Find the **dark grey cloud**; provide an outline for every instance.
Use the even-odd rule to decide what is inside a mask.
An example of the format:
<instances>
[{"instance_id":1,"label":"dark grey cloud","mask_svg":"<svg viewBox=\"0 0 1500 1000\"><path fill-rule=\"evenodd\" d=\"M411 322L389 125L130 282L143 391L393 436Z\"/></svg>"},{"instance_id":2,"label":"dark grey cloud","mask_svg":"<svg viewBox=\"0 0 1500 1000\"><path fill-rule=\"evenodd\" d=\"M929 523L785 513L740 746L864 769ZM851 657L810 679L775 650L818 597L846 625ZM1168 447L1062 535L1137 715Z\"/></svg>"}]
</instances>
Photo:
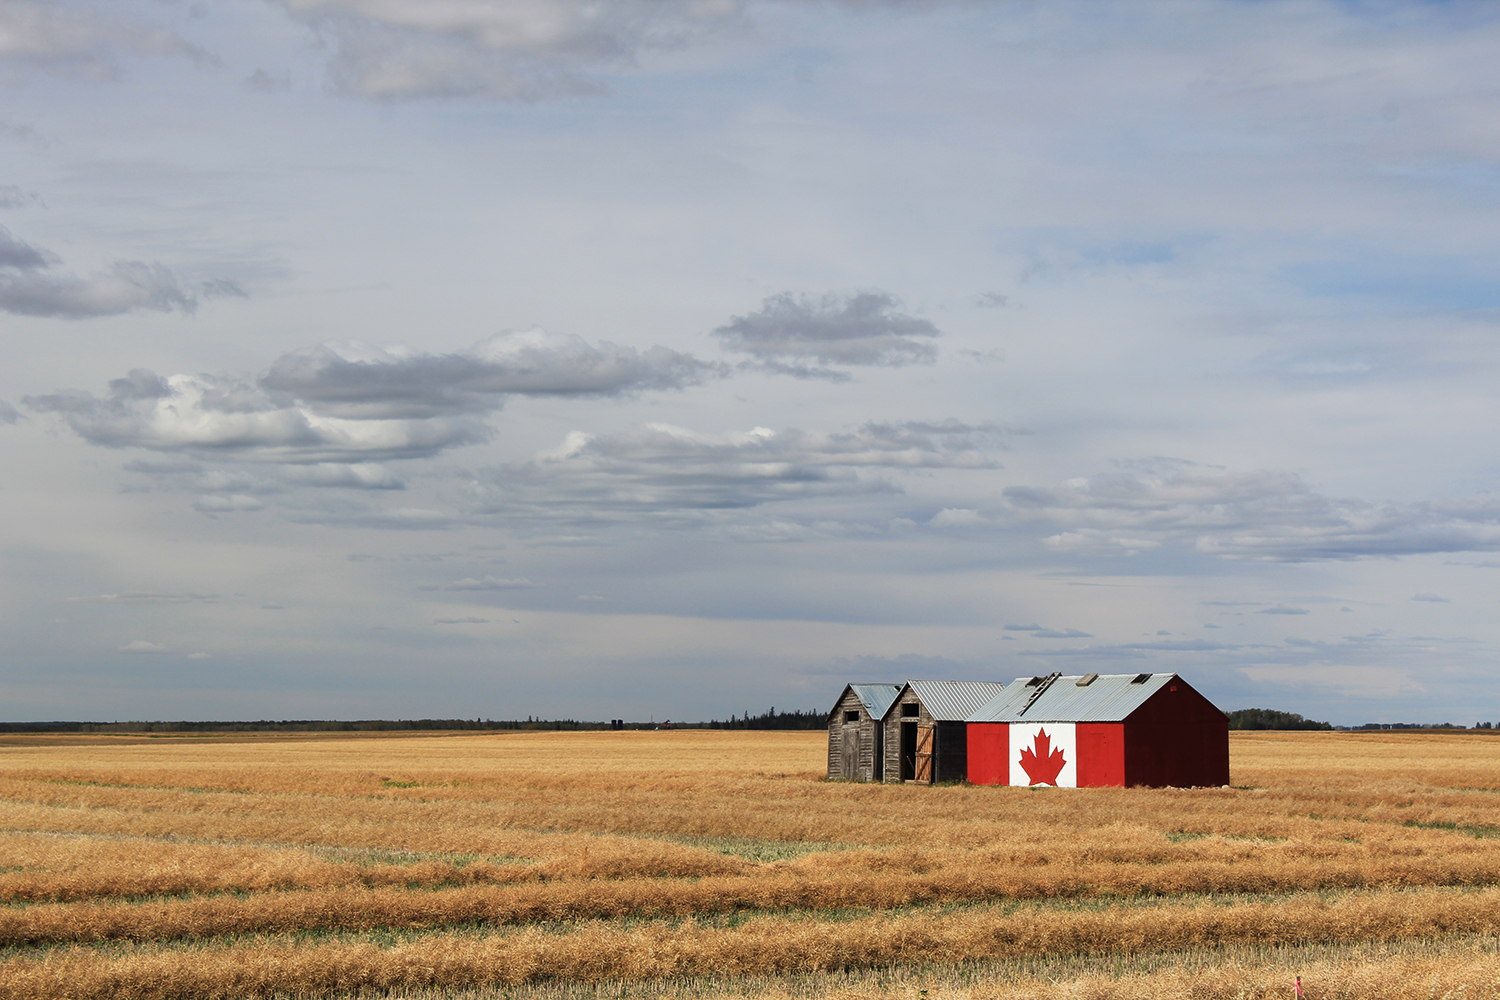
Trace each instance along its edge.
<instances>
[{"instance_id":1,"label":"dark grey cloud","mask_svg":"<svg viewBox=\"0 0 1500 1000\"><path fill-rule=\"evenodd\" d=\"M196 294L184 289L170 270L157 262L119 261L109 270L85 277L54 273L55 255L14 238L7 230L0 226L0 311L21 315L78 319L116 315L138 310L194 312L197 304Z\"/></svg>"},{"instance_id":2,"label":"dark grey cloud","mask_svg":"<svg viewBox=\"0 0 1500 1000\"><path fill-rule=\"evenodd\" d=\"M19 411L10 403L0 398L0 424L13 424L18 422L22 417Z\"/></svg>"},{"instance_id":3,"label":"dark grey cloud","mask_svg":"<svg viewBox=\"0 0 1500 1000\"><path fill-rule=\"evenodd\" d=\"M26 191L16 185L0 185L0 208L17 208L32 203L36 203L40 201L39 195L34 192ZM9 238L9 234L4 232L2 226L0 228L0 246ZM6 134L5 127L0 123L0 137ZM3 258L3 252L0 252L0 258Z\"/></svg>"},{"instance_id":4,"label":"dark grey cloud","mask_svg":"<svg viewBox=\"0 0 1500 1000\"><path fill-rule=\"evenodd\" d=\"M328 502L285 508L280 513L283 518L294 523L402 531L449 530L457 523L450 513L433 509L410 507L380 507L349 501L345 502Z\"/></svg>"},{"instance_id":5,"label":"dark grey cloud","mask_svg":"<svg viewBox=\"0 0 1500 1000\"><path fill-rule=\"evenodd\" d=\"M1259 614L1276 615L1306 615L1310 613L1307 609L1301 607L1282 604L1278 604L1271 607L1255 612Z\"/></svg>"},{"instance_id":6,"label":"dark grey cloud","mask_svg":"<svg viewBox=\"0 0 1500 1000\"><path fill-rule=\"evenodd\" d=\"M8 268L22 270L28 270L49 267L56 259L51 255L28 244L15 239L8 229L0 225L0 268Z\"/></svg>"},{"instance_id":7,"label":"dark grey cloud","mask_svg":"<svg viewBox=\"0 0 1500 1000\"><path fill-rule=\"evenodd\" d=\"M332 48L329 73L336 88L347 95L379 100L471 96L531 100L602 92L602 86L587 77L592 72L633 66L641 55L655 49L676 48L737 25L743 3L735 0L705 4L698 0L614 0L606 5L582 0L536 0L523 4L491 0L441 4L405 4L366 0L280 0L290 15L312 27Z\"/></svg>"},{"instance_id":8,"label":"dark grey cloud","mask_svg":"<svg viewBox=\"0 0 1500 1000\"><path fill-rule=\"evenodd\" d=\"M610 520L641 516L670 519L686 517L685 524L701 524L709 515L787 501L900 492L881 472L900 469L997 469L991 450L1000 446L999 427L951 422L872 423L841 432L779 431L763 428L712 436L660 423L619 435L593 436L577 432L569 434L559 449L528 463L503 468L475 487L476 512L572 521ZM784 540L793 540L806 529L792 524L783 525Z\"/></svg>"},{"instance_id":9,"label":"dark grey cloud","mask_svg":"<svg viewBox=\"0 0 1500 1000\"><path fill-rule=\"evenodd\" d=\"M645 351L604 342L592 346L580 337L534 329L496 334L461 352L437 355L378 348L356 342L331 343L281 356L260 380L261 388L314 405L324 414L354 419L423 419L442 414L480 413L498 409L509 395L606 396L681 388L722 372L722 368L658 345Z\"/></svg>"},{"instance_id":10,"label":"dark grey cloud","mask_svg":"<svg viewBox=\"0 0 1500 1000\"><path fill-rule=\"evenodd\" d=\"M181 604L201 602L210 603L216 602L219 598L218 594L208 593L120 592L68 598L69 603L89 603L143 605Z\"/></svg>"},{"instance_id":11,"label":"dark grey cloud","mask_svg":"<svg viewBox=\"0 0 1500 1000\"><path fill-rule=\"evenodd\" d=\"M449 618L440 618L431 620L433 625L481 624L489 623L490 619L470 616L469 617Z\"/></svg>"},{"instance_id":12,"label":"dark grey cloud","mask_svg":"<svg viewBox=\"0 0 1500 1000\"><path fill-rule=\"evenodd\" d=\"M1037 638L1093 638L1092 634L1071 628L1058 630L1046 627L1034 623L1025 625L1004 625L1004 631L1026 632Z\"/></svg>"},{"instance_id":13,"label":"dark grey cloud","mask_svg":"<svg viewBox=\"0 0 1500 1000\"><path fill-rule=\"evenodd\" d=\"M1442 603L1451 603L1449 599L1440 595L1429 592L1422 592L1413 596L1411 600L1419 602Z\"/></svg>"},{"instance_id":14,"label":"dark grey cloud","mask_svg":"<svg viewBox=\"0 0 1500 1000\"><path fill-rule=\"evenodd\" d=\"M1007 487L1002 508L973 512L976 522L991 525L1025 523L1044 533L1044 542L1056 552L1086 555L1123 555L1170 548L1223 558L1290 562L1500 549L1500 497L1484 494L1406 504L1377 504L1355 499L1336 499L1316 494L1294 474L1273 471L1236 474L1187 466L1157 475L1122 472L1072 481L1059 488Z\"/></svg>"},{"instance_id":15,"label":"dark grey cloud","mask_svg":"<svg viewBox=\"0 0 1500 1000\"><path fill-rule=\"evenodd\" d=\"M899 300L886 292L870 291L844 296L829 294L817 298L787 292L764 299L760 311L736 317L713 332L727 350L750 354L755 360L752 366L801 377L846 378L848 374L827 367L815 368L808 365L809 360L824 366L878 365L895 366L934 361L938 352L932 341L942 334L931 322L898 312Z\"/></svg>"}]
</instances>

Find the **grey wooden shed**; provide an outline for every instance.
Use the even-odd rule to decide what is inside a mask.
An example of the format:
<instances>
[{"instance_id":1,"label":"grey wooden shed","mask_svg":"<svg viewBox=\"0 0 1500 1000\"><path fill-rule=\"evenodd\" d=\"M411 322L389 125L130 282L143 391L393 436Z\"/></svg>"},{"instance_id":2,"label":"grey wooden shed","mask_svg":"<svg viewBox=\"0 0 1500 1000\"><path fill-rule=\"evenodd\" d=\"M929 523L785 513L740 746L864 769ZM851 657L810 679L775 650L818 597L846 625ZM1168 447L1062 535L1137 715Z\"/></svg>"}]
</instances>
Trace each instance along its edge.
<instances>
[{"instance_id":1,"label":"grey wooden shed","mask_svg":"<svg viewBox=\"0 0 1500 1000\"><path fill-rule=\"evenodd\" d=\"M879 782L884 780L886 756L883 745L884 729L882 720L888 708L902 689L901 685L890 683L848 684L828 716L829 735L828 778L854 781Z\"/></svg>"}]
</instances>

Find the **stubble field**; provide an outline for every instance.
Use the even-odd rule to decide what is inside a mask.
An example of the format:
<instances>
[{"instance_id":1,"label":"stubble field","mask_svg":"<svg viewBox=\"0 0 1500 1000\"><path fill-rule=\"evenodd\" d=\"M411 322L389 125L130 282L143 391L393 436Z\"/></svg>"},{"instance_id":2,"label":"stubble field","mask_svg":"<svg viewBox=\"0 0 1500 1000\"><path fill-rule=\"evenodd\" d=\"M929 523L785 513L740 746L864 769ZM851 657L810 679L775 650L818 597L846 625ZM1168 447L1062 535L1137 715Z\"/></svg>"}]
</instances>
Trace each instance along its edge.
<instances>
[{"instance_id":1,"label":"stubble field","mask_svg":"<svg viewBox=\"0 0 1500 1000\"><path fill-rule=\"evenodd\" d=\"M1230 744L1234 788L1185 790L879 786L824 782L822 733L668 732L257 735L234 737L0 737L0 997L518 996L523 997L846 997L1289 998L1296 973L1310 998L1500 997L1500 739L1478 734L1235 734Z\"/></svg>"}]
</instances>

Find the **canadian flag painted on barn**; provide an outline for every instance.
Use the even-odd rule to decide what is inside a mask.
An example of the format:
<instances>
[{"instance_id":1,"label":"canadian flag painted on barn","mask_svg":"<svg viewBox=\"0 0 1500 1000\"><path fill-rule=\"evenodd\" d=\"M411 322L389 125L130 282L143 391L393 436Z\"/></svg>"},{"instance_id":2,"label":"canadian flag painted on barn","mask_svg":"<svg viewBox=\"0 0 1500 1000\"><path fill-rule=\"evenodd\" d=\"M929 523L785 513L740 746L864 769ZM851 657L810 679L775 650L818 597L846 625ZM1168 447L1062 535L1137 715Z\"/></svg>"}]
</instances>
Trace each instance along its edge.
<instances>
[{"instance_id":1,"label":"canadian flag painted on barn","mask_svg":"<svg viewBox=\"0 0 1500 1000\"><path fill-rule=\"evenodd\" d=\"M967 720L969 782L976 784L1067 787L1148 786L1216 786L1228 783L1228 718L1176 674L1086 675L1067 677L1057 674L1018 679Z\"/></svg>"},{"instance_id":2,"label":"canadian flag painted on barn","mask_svg":"<svg viewBox=\"0 0 1500 1000\"><path fill-rule=\"evenodd\" d=\"M1009 729L1009 740L1011 747L1009 784L1022 786L1049 785L1056 787L1077 787L1077 755L1074 723L1039 723L1035 724L1010 724Z\"/></svg>"}]
</instances>

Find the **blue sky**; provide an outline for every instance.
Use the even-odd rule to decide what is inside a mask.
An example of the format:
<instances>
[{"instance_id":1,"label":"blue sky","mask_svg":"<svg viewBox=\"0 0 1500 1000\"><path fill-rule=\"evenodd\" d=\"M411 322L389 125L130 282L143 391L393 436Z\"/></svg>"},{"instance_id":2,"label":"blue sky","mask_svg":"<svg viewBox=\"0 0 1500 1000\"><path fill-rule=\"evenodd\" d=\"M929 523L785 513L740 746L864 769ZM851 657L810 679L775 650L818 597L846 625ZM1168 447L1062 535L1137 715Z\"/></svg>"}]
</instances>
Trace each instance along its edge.
<instances>
[{"instance_id":1,"label":"blue sky","mask_svg":"<svg viewBox=\"0 0 1500 1000\"><path fill-rule=\"evenodd\" d=\"M931 676L1000 680L1053 671L1179 671L1222 707L1270 706L1337 721L1500 721L1500 499L1496 441L1499 17L1483 6L1317 3L1094 3L535 0L35 3L0 4L0 587L0 711L7 719L522 716L708 718L752 708L831 705L843 683Z\"/></svg>"}]
</instances>

